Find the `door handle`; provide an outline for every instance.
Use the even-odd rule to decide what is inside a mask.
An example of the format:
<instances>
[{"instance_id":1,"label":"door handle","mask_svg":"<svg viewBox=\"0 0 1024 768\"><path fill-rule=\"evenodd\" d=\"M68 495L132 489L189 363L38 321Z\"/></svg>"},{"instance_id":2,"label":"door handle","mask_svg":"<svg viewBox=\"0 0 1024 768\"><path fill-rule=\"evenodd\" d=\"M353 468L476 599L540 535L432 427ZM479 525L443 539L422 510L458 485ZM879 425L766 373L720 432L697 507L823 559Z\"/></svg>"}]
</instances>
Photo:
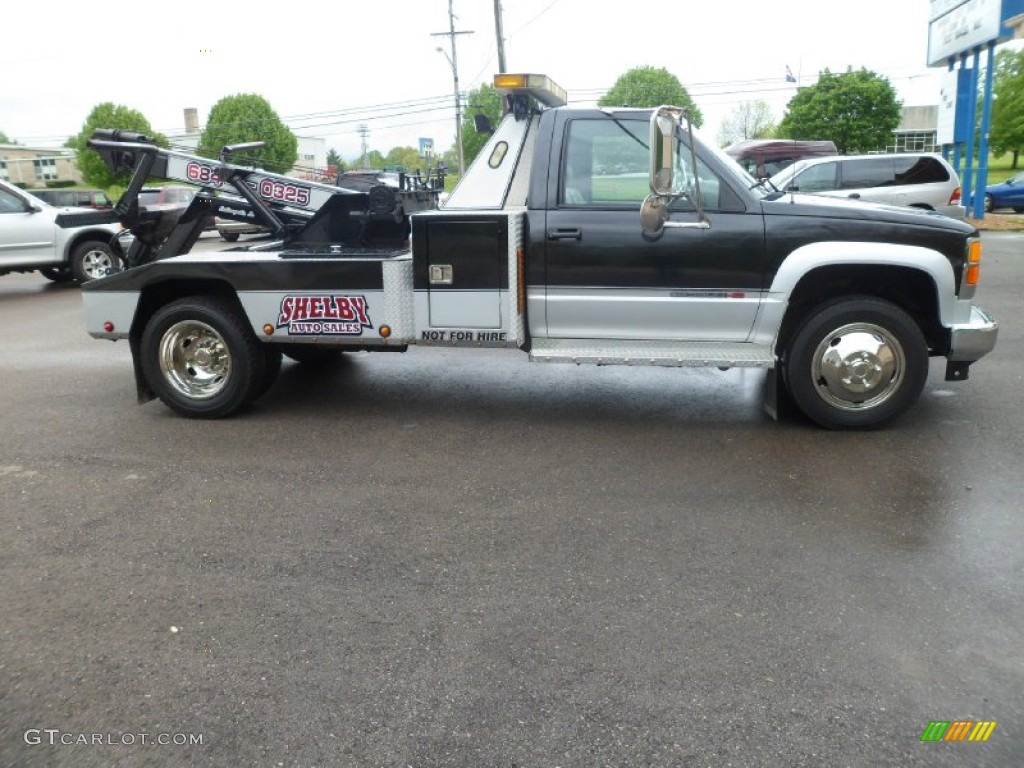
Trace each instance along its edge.
<instances>
[{"instance_id":1,"label":"door handle","mask_svg":"<svg viewBox=\"0 0 1024 768\"><path fill-rule=\"evenodd\" d=\"M452 265L430 265L429 270L429 283L432 285L453 285L453 270Z\"/></svg>"},{"instance_id":2,"label":"door handle","mask_svg":"<svg viewBox=\"0 0 1024 768\"><path fill-rule=\"evenodd\" d=\"M570 239L580 241L582 237L582 232L580 228L561 228L553 230L549 230L547 234L547 240L561 240Z\"/></svg>"},{"instance_id":3,"label":"door handle","mask_svg":"<svg viewBox=\"0 0 1024 768\"><path fill-rule=\"evenodd\" d=\"M848 195L849 198L856 199L860 199L861 195L858 193L852 193Z\"/></svg>"}]
</instances>

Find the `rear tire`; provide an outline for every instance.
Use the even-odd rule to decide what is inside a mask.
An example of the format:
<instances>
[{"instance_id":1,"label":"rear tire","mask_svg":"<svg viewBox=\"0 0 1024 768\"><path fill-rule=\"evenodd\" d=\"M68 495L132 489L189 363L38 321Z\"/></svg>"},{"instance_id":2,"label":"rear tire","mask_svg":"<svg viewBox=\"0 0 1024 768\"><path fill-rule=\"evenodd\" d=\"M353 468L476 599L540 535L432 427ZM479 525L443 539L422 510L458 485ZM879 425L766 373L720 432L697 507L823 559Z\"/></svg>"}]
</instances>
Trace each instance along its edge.
<instances>
[{"instance_id":1,"label":"rear tire","mask_svg":"<svg viewBox=\"0 0 1024 768\"><path fill-rule=\"evenodd\" d=\"M984 200L984 211L987 213L992 213L994 209L994 202L992 196L986 193Z\"/></svg>"},{"instance_id":2,"label":"rear tire","mask_svg":"<svg viewBox=\"0 0 1024 768\"><path fill-rule=\"evenodd\" d=\"M866 296L843 299L821 305L808 313L786 349L784 359L785 380L792 398L803 413L823 427L833 429L878 428L894 420L914 404L922 391L928 375L928 348L921 330L908 314L890 302Z\"/></svg>"},{"instance_id":3,"label":"rear tire","mask_svg":"<svg viewBox=\"0 0 1024 768\"><path fill-rule=\"evenodd\" d=\"M140 353L143 372L150 387L169 408L186 417L212 419L224 417L245 406L265 390L268 359L239 307L232 300L213 296L195 296L177 300L159 309L148 322L142 334Z\"/></svg>"},{"instance_id":4,"label":"rear tire","mask_svg":"<svg viewBox=\"0 0 1024 768\"><path fill-rule=\"evenodd\" d=\"M1013 209L1015 213L1024 213L1024 207L1014 207Z\"/></svg>"},{"instance_id":5,"label":"rear tire","mask_svg":"<svg viewBox=\"0 0 1024 768\"><path fill-rule=\"evenodd\" d=\"M237 233L221 233L221 237L224 241L229 242L235 242L239 240L240 235Z\"/></svg>"},{"instance_id":6,"label":"rear tire","mask_svg":"<svg viewBox=\"0 0 1024 768\"><path fill-rule=\"evenodd\" d=\"M100 241L85 241L76 245L70 256L69 265L70 273L76 281L83 283L103 277L112 272L117 271L120 267L120 261L111 246Z\"/></svg>"}]
</instances>

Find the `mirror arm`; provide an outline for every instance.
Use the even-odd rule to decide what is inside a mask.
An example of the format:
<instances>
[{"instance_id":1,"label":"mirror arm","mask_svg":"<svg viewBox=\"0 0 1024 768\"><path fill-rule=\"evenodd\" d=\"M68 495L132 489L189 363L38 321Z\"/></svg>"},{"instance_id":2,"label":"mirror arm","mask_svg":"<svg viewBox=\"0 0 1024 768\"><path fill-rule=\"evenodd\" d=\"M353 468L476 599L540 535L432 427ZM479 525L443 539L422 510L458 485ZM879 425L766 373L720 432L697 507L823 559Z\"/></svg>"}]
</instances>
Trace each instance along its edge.
<instances>
[{"instance_id":1,"label":"mirror arm","mask_svg":"<svg viewBox=\"0 0 1024 768\"><path fill-rule=\"evenodd\" d=\"M699 221L696 224L682 225L688 228L695 228L706 229L710 227L710 223L704 212L702 204L702 198L700 186L700 176L698 169L694 142L692 120L688 110L684 110L682 114L686 115L688 137L691 160L691 171L693 175L694 186L696 192L694 197L691 201L695 207ZM668 226L672 222L665 222Z\"/></svg>"}]
</instances>

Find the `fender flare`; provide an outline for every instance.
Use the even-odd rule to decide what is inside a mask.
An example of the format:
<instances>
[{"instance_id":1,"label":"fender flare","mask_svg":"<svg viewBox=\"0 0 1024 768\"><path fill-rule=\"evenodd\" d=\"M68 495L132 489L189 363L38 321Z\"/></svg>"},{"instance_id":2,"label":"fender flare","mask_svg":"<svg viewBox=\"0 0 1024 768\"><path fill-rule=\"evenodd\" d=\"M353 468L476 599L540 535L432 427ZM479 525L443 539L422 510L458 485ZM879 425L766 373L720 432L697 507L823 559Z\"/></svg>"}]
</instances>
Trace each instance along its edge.
<instances>
[{"instance_id":1,"label":"fender flare","mask_svg":"<svg viewBox=\"0 0 1024 768\"><path fill-rule=\"evenodd\" d=\"M815 269L831 266L879 266L911 268L926 274L934 283L940 323L948 328L955 323L956 285L953 267L947 258L936 250L919 246L880 242L825 241L807 244L796 249L782 262L762 302L751 338L754 342L774 344L781 326L792 294L801 280Z\"/></svg>"}]
</instances>

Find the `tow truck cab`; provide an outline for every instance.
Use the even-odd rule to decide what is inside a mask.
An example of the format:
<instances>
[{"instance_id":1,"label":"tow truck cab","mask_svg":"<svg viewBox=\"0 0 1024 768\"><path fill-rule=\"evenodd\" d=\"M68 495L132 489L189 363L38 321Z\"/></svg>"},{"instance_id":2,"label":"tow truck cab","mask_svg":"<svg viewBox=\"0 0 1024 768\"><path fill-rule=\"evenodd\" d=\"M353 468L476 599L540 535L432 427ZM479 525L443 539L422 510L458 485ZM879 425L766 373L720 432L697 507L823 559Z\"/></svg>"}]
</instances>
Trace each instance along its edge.
<instances>
[{"instance_id":1,"label":"tow truck cab","mask_svg":"<svg viewBox=\"0 0 1024 768\"><path fill-rule=\"evenodd\" d=\"M699 140L683 111L669 106L653 110L568 108L564 91L542 75L498 75L494 85L507 97L507 115L441 209L411 215L411 253L394 237L377 249L365 238L366 226L352 226L366 206L355 198L325 206L275 253L235 253L169 258L106 279L84 290L90 332L96 337L133 339L140 392L156 394L173 408L189 416L224 416L256 397L280 364L280 351L403 350L408 344L505 347L527 350L532 361L669 366L761 367L769 370L767 406L788 395L812 420L831 428L874 427L889 422L915 402L927 378L928 356L946 356L948 380L965 380L970 365L994 347L997 324L972 302L980 271L981 243L972 225L927 212L780 192L748 175L721 151ZM205 342L223 351L195 367L196 340L178 331L187 316L202 317ZM232 312L269 361L265 363L217 331ZM224 361L252 368L251 382L233 390L218 377ZM218 295L215 314L194 297Z\"/></svg>"}]
</instances>

